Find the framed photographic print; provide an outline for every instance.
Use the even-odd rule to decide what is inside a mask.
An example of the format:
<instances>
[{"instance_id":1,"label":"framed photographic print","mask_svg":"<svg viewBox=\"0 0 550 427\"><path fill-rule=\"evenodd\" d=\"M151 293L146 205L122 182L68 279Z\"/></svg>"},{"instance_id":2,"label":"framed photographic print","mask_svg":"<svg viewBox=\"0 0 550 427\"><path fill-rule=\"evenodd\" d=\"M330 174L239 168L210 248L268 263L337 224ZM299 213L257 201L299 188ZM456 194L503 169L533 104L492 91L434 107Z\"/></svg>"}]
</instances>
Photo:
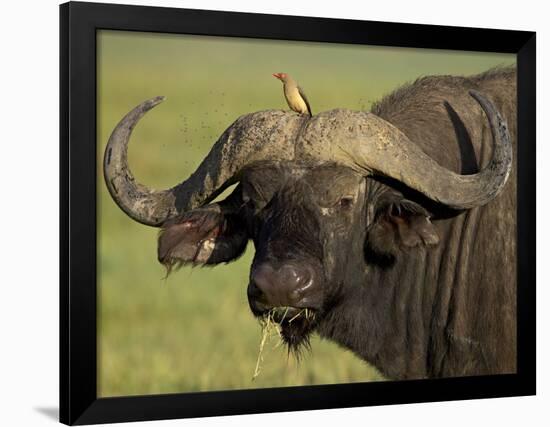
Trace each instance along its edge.
<instances>
[{"instance_id":1,"label":"framed photographic print","mask_svg":"<svg viewBox=\"0 0 550 427\"><path fill-rule=\"evenodd\" d=\"M84 424L524 395L535 394L535 33L528 32L71 2L61 5L61 380L60 413L63 424Z\"/></svg>"}]
</instances>

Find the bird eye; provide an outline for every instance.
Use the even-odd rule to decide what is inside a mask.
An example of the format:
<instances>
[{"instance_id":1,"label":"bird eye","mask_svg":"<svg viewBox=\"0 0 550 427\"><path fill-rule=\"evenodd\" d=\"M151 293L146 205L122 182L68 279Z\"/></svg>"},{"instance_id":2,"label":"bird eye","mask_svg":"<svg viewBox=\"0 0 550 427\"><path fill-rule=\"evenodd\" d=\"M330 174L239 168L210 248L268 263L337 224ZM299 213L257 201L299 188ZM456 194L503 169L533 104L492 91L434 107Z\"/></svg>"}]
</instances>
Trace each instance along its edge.
<instances>
[{"instance_id":1,"label":"bird eye","mask_svg":"<svg viewBox=\"0 0 550 427\"><path fill-rule=\"evenodd\" d=\"M351 207L353 203L353 198L351 197L344 197L339 200L339 205L340 207L345 209Z\"/></svg>"}]
</instances>

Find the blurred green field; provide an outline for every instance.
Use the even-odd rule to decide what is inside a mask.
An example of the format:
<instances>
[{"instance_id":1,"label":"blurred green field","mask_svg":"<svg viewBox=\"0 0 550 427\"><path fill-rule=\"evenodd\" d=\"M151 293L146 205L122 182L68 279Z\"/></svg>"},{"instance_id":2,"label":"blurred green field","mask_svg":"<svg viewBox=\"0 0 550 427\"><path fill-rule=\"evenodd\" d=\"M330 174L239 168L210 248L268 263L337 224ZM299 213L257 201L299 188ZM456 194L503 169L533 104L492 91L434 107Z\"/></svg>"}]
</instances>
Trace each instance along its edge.
<instances>
[{"instance_id":1,"label":"blurred green field","mask_svg":"<svg viewBox=\"0 0 550 427\"><path fill-rule=\"evenodd\" d=\"M237 262L212 268L184 268L164 280L164 270L156 260L156 230L133 222L112 201L103 182L101 167L104 147L114 126L135 105L153 96L165 95L167 100L146 116L135 129L128 157L135 177L142 183L159 188L171 186L188 177L221 133L241 114L264 109L286 108L280 83L270 75L274 72L288 72L300 82L309 97L314 113L333 108L368 109L372 102L404 83L427 74L474 74L496 65L508 65L516 60L512 55L451 52L340 45L101 31L98 35L97 133L98 139L98 396L112 396L383 380L376 370L335 344L314 337L311 353L306 353L299 364L272 340L265 350L261 375L252 381L261 336L259 324L250 313L246 296L249 268L253 254L252 246Z\"/></svg>"}]
</instances>

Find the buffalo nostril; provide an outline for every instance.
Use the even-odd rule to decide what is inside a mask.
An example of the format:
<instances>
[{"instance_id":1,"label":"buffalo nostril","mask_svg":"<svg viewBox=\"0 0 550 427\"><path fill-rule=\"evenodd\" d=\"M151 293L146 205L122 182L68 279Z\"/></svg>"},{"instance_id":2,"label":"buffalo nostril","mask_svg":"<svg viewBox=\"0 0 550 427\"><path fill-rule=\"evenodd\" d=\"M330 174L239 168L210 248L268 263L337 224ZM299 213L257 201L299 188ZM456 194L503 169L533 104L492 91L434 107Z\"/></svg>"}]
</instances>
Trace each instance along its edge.
<instances>
[{"instance_id":1,"label":"buffalo nostril","mask_svg":"<svg viewBox=\"0 0 550 427\"><path fill-rule=\"evenodd\" d=\"M250 284L248 290L249 295L255 298L259 298L266 297L269 299L269 295L273 293L273 289L275 285L274 280L274 270L269 264L263 264L253 270Z\"/></svg>"},{"instance_id":2,"label":"buffalo nostril","mask_svg":"<svg viewBox=\"0 0 550 427\"><path fill-rule=\"evenodd\" d=\"M248 293L251 298L257 302L265 303L273 307L282 306L295 306L300 305L315 283L313 269L307 265L291 263L286 263L276 269L269 263L264 263L257 266L252 272Z\"/></svg>"},{"instance_id":3,"label":"buffalo nostril","mask_svg":"<svg viewBox=\"0 0 550 427\"><path fill-rule=\"evenodd\" d=\"M287 283L288 283L289 291L292 293L296 292L299 294L310 286L313 281L313 274L311 270L307 267L297 266L291 264L283 266L280 270L281 279Z\"/></svg>"},{"instance_id":4,"label":"buffalo nostril","mask_svg":"<svg viewBox=\"0 0 550 427\"><path fill-rule=\"evenodd\" d=\"M271 279L272 281L274 271L272 267L266 264L262 264L253 271L252 278L253 281L260 289L271 284Z\"/></svg>"}]
</instances>

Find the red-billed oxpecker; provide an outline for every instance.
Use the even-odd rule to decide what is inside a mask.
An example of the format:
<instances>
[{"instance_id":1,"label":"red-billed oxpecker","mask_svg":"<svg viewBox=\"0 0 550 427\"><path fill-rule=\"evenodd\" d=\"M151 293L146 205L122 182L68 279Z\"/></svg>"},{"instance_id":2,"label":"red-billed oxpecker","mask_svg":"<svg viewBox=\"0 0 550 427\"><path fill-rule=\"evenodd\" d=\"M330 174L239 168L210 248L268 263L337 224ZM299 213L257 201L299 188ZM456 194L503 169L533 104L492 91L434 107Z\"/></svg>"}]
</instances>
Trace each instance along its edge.
<instances>
[{"instance_id":1,"label":"red-billed oxpecker","mask_svg":"<svg viewBox=\"0 0 550 427\"><path fill-rule=\"evenodd\" d=\"M286 100L290 108L294 111L300 114L307 114L310 116L312 115L311 108L307 98L303 91L294 79L289 75L285 73L274 73L273 76L280 80L283 84L283 89Z\"/></svg>"}]
</instances>

